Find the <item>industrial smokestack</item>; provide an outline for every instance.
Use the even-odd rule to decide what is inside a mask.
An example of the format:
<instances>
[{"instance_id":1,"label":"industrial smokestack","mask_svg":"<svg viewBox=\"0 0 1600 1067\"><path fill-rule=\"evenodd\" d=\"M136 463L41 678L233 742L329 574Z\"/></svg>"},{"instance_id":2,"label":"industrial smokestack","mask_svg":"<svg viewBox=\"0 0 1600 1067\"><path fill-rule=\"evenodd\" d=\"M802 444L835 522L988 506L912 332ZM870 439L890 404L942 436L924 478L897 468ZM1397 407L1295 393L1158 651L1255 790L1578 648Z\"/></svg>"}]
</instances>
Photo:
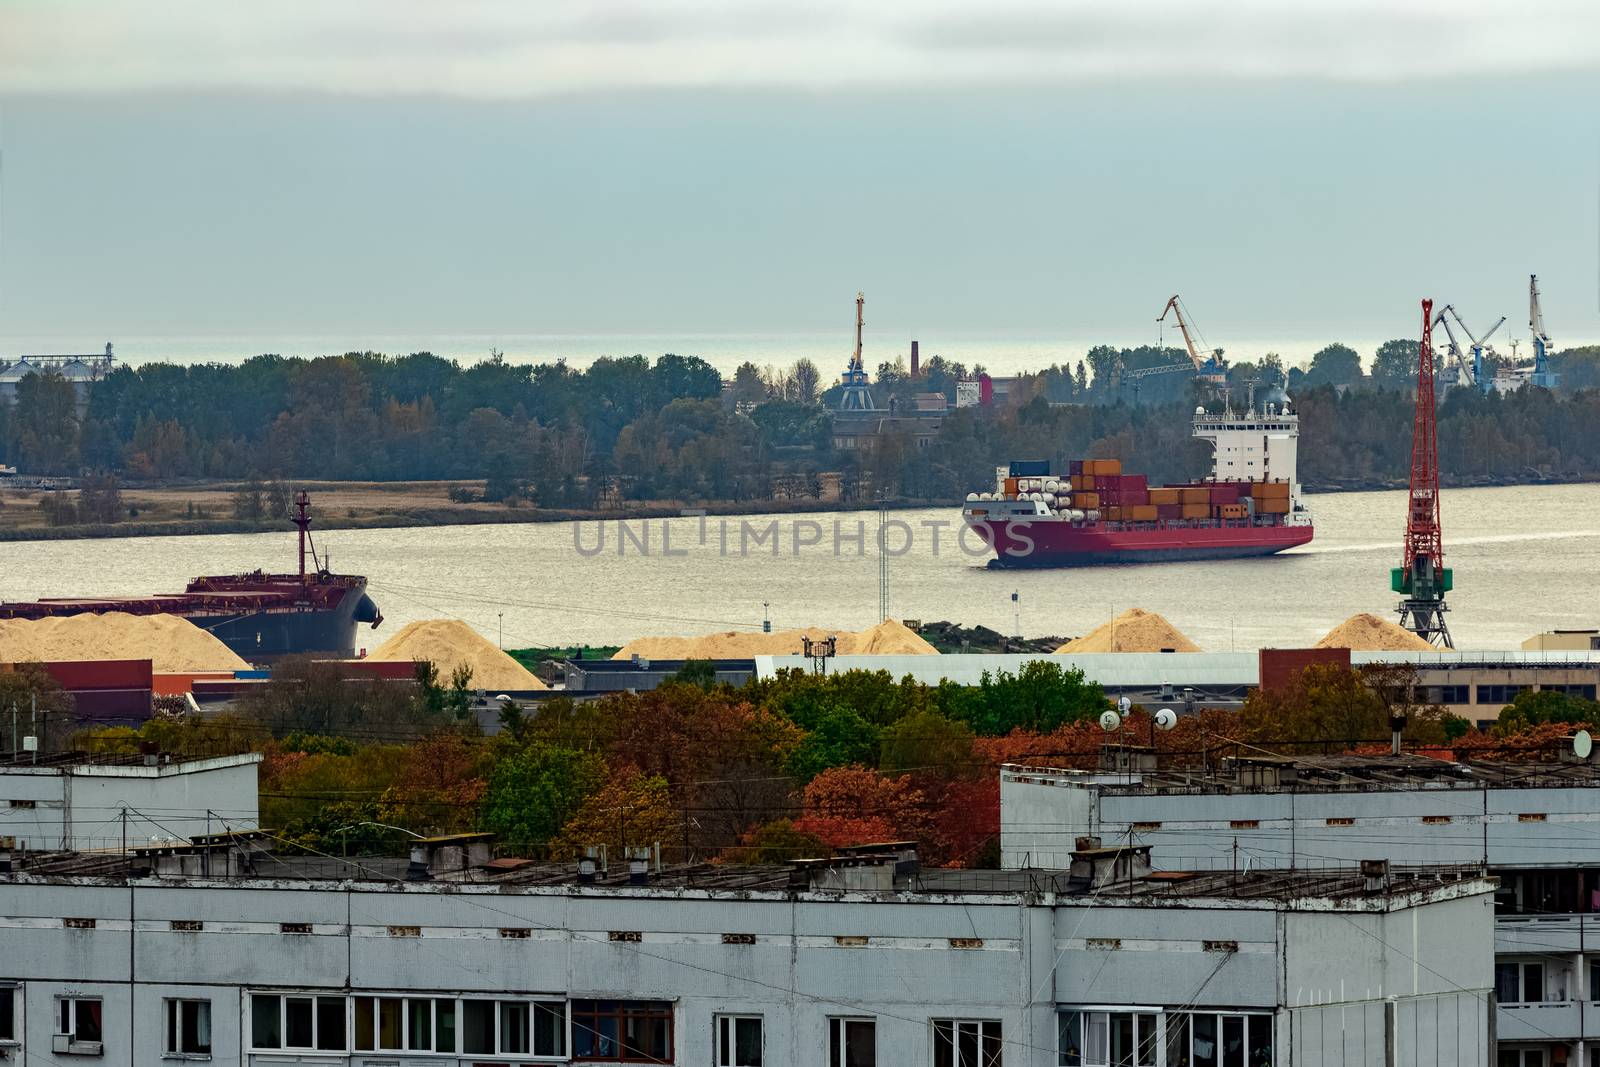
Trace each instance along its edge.
<instances>
[{"instance_id":1,"label":"industrial smokestack","mask_svg":"<svg viewBox=\"0 0 1600 1067\"><path fill-rule=\"evenodd\" d=\"M919 377L920 370L919 343L916 339L911 341L910 364L910 374L913 379Z\"/></svg>"}]
</instances>

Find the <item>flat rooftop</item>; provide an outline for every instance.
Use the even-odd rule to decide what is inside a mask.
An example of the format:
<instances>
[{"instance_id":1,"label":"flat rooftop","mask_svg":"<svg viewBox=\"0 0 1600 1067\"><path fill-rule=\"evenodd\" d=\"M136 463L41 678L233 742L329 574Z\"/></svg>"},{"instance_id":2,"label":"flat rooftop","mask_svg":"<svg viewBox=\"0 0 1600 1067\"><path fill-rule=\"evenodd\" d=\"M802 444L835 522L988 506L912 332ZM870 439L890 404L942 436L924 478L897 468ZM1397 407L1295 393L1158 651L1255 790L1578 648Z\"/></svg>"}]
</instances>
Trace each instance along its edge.
<instances>
[{"instance_id":1,"label":"flat rooftop","mask_svg":"<svg viewBox=\"0 0 1600 1067\"><path fill-rule=\"evenodd\" d=\"M1414 755L1385 755L1263 756L1226 756L1187 766L1191 756L1182 756L1185 765L1170 765L1164 755L1154 769L1121 771L1077 769L1007 763L1001 767L1002 781L1065 787L1093 787L1110 794L1193 793L1370 792L1383 790L1600 787L1600 765L1586 761L1555 759L1547 761L1451 760Z\"/></svg>"},{"instance_id":2,"label":"flat rooftop","mask_svg":"<svg viewBox=\"0 0 1600 1067\"><path fill-rule=\"evenodd\" d=\"M631 884L626 864L612 864L591 883L579 883L576 864L557 865L514 858L495 859L476 867L440 873L425 881L407 881L407 858L257 855L254 873L235 877L155 876L149 856L115 851L16 854L14 872L0 879L141 879L183 887L337 882L402 885L407 891L455 891L466 886L589 894L708 893L741 896L754 892L864 895L884 899L937 901L960 896L1028 898L1070 905L1078 901L1102 905L1117 901L1150 903L1221 899L1261 903L1386 901L1418 894L1487 892L1493 883L1478 867L1394 867L1375 883L1355 868L1195 872L1162 871L1092 890L1059 869L982 870L932 869L895 877L893 890L837 890L812 885L804 868L782 864L746 865L722 864L669 865L651 872L646 885Z\"/></svg>"}]
</instances>

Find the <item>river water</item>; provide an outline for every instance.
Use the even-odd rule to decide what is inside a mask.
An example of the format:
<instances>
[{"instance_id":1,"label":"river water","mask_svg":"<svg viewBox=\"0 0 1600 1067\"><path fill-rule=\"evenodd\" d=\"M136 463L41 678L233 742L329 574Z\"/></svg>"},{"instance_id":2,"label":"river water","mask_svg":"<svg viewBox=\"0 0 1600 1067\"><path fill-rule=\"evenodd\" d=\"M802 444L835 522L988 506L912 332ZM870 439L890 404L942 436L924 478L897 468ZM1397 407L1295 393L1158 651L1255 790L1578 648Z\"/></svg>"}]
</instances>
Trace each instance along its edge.
<instances>
[{"instance_id":1,"label":"river water","mask_svg":"<svg viewBox=\"0 0 1600 1067\"><path fill-rule=\"evenodd\" d=\"M507 646L616 643L641 635L759 628L766 602L775 629L810 624L855 629L877 622L879 601L878 514L874 511L803 516L691 517L645 523L491 525L324 532L318 539L339 572L365 574L386 618L378 632L364 631L360 644L371 649L407 622L427 617L457 616ZM1031 571L991 571L974 540L957 543L958 508L893 512L887 532L890 613L893 617L957 621L1012 632L1014 591L1023 634L1079 635L1131 605L1162 613L1208 651L1308 644L1352 613L1368 611L1392 618L1397 597L1389 591L1389 568L1398 564L1406 498L1403 491L1312 495L1317 539L1302 549L1262 559ZM1456 570L1450 624L1459 648L1508 649L1538 631L1600 625L1600 488L1592 484L1447 490L1444 500L1446 562ZM0 600L83 594L129 595L180 590L191 576L293 567L293 533L0 543Z\"/></svg>"}]
</instances>

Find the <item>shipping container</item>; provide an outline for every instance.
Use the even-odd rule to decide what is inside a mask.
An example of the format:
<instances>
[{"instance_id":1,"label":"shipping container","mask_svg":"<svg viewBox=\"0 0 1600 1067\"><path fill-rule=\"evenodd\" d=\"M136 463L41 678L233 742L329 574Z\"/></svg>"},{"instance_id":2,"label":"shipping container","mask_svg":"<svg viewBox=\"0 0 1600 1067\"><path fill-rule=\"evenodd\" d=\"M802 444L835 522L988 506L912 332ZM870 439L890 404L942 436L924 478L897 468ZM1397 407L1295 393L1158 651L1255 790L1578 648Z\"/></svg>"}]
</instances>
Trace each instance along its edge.
<instances>
[{"instance_id":1,"label":"shipping container","mask_svg":"<svg viewBox=\"0 0 1600 1067\"><path fill-rule=\"evenodd\" d=\"M1098 509L1101 504L1099 494L1092 492L1077 492L1072 495L1072 506L1081 509Z\"/></svg>"},{"instance_id":2,"label":"shipping container","mask_svg":"<svg viewBox=\"0 0 1600 1067\"><path fill-rule=\"evenodd\" d=\"M1124 518L1123 513L1123 509L1117 506L1111 506L1104 509L1104 517L1109 521L1120 521Z\"/></svg>"},{"instance_id":3,"label":"shipping container","mask_svg":"<svg viewBox=\"0 0 1600 1067\"><path fill-rule=\"evenodd\" d=\"M1180 490L1180 498L1182 503L1186 505L1210 504L1210 489L1203 487L1191 487Z\"/></svg>"},{"instance_id":4,"label":"shipping container","mask_svg":"<svg viewBox=\"0 0 1600 1067\"><path fill-rule=\"evenodd\" d=\"M1069 476L1075 477L1083 474L1084 461L1080 459L1069 460L1068 467Z\"/></svg>"},{"instance_id":5,"label":"shipping container","mask_svg":"<svg viewBox=\"0 0 1600 1067\"><path fill-rule=\"evenodd\" d=\"M1242 504L1233 503L1231 504L1224 504L1217 506L1218 517L1225 519L1241 519L1246 517L1247 513L1246 507Z\"/></svg>"},{"instance_id":6,"label":"shipping container","mask_svg":"<svg viewBox=\"0 0 1600 1067\"><path fill-rule=\"evenodd\" d=\"M1181 491L1176 488L1150 488L1148 492L1150 504L1159 505L1176 505L1181 503Z\"/></svg>"},{"instance_id":7,"label":"shipping container","mask_svg":"<svg viewBox=\"0 0 1600 1067\"><path fill-rule=\"evenodd\" d=\"M1209 487L1210 501L1213 505L1232 505L1238 502L1240 491L1239 486L1235 483L1216 483Z\"/></svg>"},{"instance_id":8,"label":"shipping container","mask_svg":"<svg viewBox=\"0 0 1600 1067\"><path fill-rule=\"evenodd\" d=\"M1211 517L1211 506L1207 503L1186 503L1181 506L1181 517L1185 519L1205 519Z\"/></svg>"},{"instance_id":9,"label":"shipping container","mask_svg":"<svg viewBox=\"0 0 1600 1067\"><path fill-rule=\"evenodd\" d=\"M1256 507L1257 514L1288 514L1290 507L1289 499L1264 499L1257 502Z\"/></svg>"},{"instance_id":10,"label":"shipping container","mask_svg":"<svg viewBox=\"0 0 1600 1067\"><path fill-rule=\"evenodd\" d=\"M1008 497L1014 497L1018 491L1018 483L1019 479L1015 477L1008 477L1003 482L1004 494Z\"/></svg>"},{"instance_id":11,"label":"shipping container","mask_svg":"<svg viewBox=\"0 0 1600 1067\"><path fill-rule=\"evenodd\" d=\"M1168 519L1177 519L1182 517L1182 505L1178 503L1156 505L1157 509L1158 518L1165 520Z\"/></svg>"},{"instance_id":12,"label":"shipping container","mask_svg":"<svg viewBox=\"0 0 1600 1067\"><path fill-rule=\"evenodd\" d=\"M1289 483L1285 481L1270 482L1255 482L1251 484L1251 495L1258 499L1280 499L1287 500L1289 496Z\"/></svg>"},{"instance_id":13,"label":"shipping container","mask_svg":"<svg viewBox=\"0 0 1600 1067\"><path fill-rule=\"evenodd\" d=\"M1156 521L1158 517L1158 508L1151 504L1139 504L1124 508L1130 520L1142 522Z\"/></svg>"},{"instance_id":14,"label":"shipping container","mask_svg":"<svg viewBox=\"0 0 1600 1067\"><path fill-rule=\"evenodd\" d=\"M1044 477L1050 473L1050 465L1048 460L1039 460L1035 461L1011 461L1009 472L1012 477Z\"/></svg>"}]
</instances>

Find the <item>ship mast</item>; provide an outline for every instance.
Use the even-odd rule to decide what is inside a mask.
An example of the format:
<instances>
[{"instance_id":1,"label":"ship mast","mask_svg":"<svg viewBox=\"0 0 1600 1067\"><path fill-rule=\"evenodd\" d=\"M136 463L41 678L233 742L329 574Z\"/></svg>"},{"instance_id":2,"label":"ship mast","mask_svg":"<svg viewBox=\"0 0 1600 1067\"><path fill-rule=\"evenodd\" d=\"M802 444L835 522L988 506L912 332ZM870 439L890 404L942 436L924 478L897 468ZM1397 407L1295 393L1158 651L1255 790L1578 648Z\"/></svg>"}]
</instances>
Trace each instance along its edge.
<instances>
[{"instance_id":1,"label":"ship mast","mask_svg":"<svg viewBox=\"0 0 1600 1067\"><path fill-rule=\"evenodd\" d=\"M298 556L299 578L301 585L305 586L307 582L306 555L311 520L309 514L309 496L303 489L297 495L294 501L296 512L292 520L298 529Z\"/></svg>"}]
</instances>

